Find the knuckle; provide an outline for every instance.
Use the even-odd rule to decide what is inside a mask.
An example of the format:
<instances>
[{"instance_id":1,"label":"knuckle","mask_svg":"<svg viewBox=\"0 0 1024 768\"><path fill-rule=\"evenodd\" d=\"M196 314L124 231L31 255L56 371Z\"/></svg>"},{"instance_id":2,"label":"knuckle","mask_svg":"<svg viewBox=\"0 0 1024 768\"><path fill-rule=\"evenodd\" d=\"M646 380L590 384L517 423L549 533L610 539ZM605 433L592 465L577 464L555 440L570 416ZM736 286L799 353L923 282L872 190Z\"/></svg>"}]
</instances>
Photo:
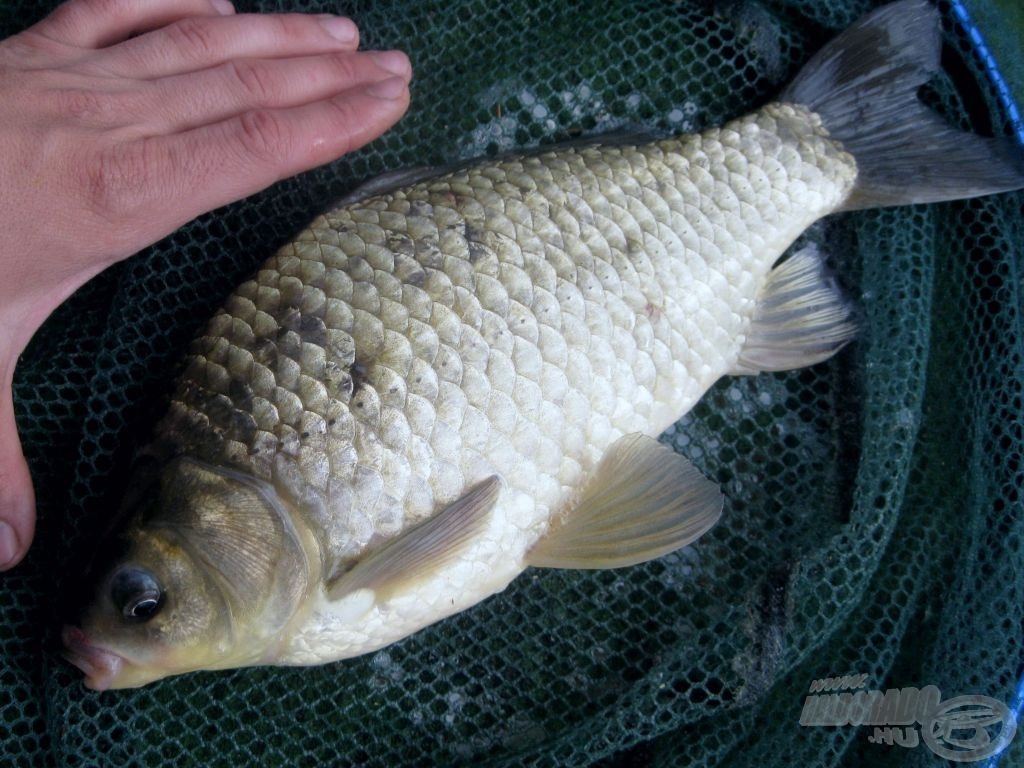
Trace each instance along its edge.
<instances>
[{"instance_id":1,"label":"knuckle","mask_svg":"<svg viewBox=\"0 0 1024 768\"><path fill-rule=\"evenodd\" d=\"M84 12L101 15L108 18L126 16L129 12L130 5L123 0L81 0L81 6Z\"/></svg>"},{"instance_id":2,"label":"knuckle","mask_svg":"<svg viewBox=\"0 0 1024 768\"><path fill-rule=\"evenodd\" d=\"M257 62L245 60L238 60L226 64L232 79L243 95L252 103L263 104L271 102L277 95L272 78L266 66Z\"/></svg>"},{"instance_id":3,"label":"knuckle","mask_svg":"<svg viewBox=\"0 0 1024 768\"><path fill-rule=\"evenodd\" d=\"M134 3L129 0L73 0L58 6L44 21L45 25L56 29L62 34L74 33L84 27L89 28L94 27L98 19L106 24L119 27L132 21L135 15Z\"/></svg>"},{"instance_id":4,"label":"knuckle","mask_svg":"<svg viewBox=\"0 0 1024 768\"><path fill-rule=\"evenodd\" d=\"M133 218L148 197L148 184L159 175L155 171L159 166L159 161L147 142L139 142L129 145L116 145L108 147L95 156L91 162L85 164L84 192L87 203L91 211L107 221L122 223Z\"/></svg>"},{"instance_id":5,"label":"knuckle","mask_svg":"<svg viewBox=\"0 0 1024 768\"><path fill-rule=\"evenodd\" d=\"M130 5L123 0L74 0L60 6L51 14L50 18L61 23L78 24L85 20L93 18L102 18L106 20L118 21L128 17L130 10Z\"/></svg>"},{"instance_id":6,"label":"knuckle","mask_svg":"<svg viewBox=\"0 0 1024 768\"><path fill-rule=\"evenodd\" d=\"M239 118L239 128L238 137L244 152L260 161L273 162L289 152L290 139L285 123L278 113L263 108L243 113Z\"/></svg>"},{"instance_id":7,"label":"knuckle","mask_svg":"<svg viewBox=\"0 0 1024 768\"><path fill-rule=\"evenodd\" d=\"M353 126L360 126L364 121L352 102L346 99L332 99L327 103L331 113L331 122L334 127L332 134L332 139L339 154L345 154L353 150L358 144L356 137L353 133Z\"/></svg>"},{"instance_id":8,"label":"knuckle","mask_svg":"<svg viewBox=\"0 0 1024 768\"><path fill-rule=\"evenodd\" d=\"M213 30L207 19L200 17L188 17L175 22L164 28L164 32L168 37L172 46L176 48L180 54L195 60L208 60L218 54L218 44Z\"/></svg>"},{"instance_id":9,"label":"knuckle","mask_svg":"<svg viewBox=\"0 0 1024 768\"><path fill-rule=\"evenodd\" d=\"M106 123L110 117L113 110L110 100L103 95L95 91L82 88L65 88L54 91L55 107L59 116L68 117L80 122L97 123Z\"/></svg>"},{"instance_id":10,"label":"knuckle","mask_svg":"<svg viewBox=\"0 0 1024 768\"><path fill-rule=\"evenodd\" d=\"M30 28L3 41L3 58L5 66L19 65L19 69L37 57L55 58L63 52L65 47L54 39L44 34L40 34L37 28Z\"/></svg>"},{"instance_id":11,"label":"knuckle","mask_svg":"<svg viewBox=\"0 0 1024 768\"><path fill-rule=\"evenodd\" d=\"M333 98L328 103L332 113L332 119L342 126L349 126L354 124L353 122L357 115L354 104L348 99L344 98Z\"/></svg>"},{"instance_id":12,"label":"knuckle","mask_svg":"<svg viewBox=\"0 0 1024 768\"><path fill-rule=\"evenodd\" d=\"M283 13L279 14L260 16L260 22L266 25L266 33L270 39L277 41L302 41L310 39L311 21L306 15Z\"/></svg>"},{"instance_id":13,"label":"knuckle","mask_svg":"<svg viewBox=\"0 0 1024 768\"><path fill-rule=\"evenodd\" d=\"M350 53L339 53L335 54L330 54L329 62L334 75L339 81L346 82L358 82L361 78L361 68L358 64L358 59Z\"/></svg>"},{"instance_id":14,"label":"knuckle","mask_svg":"<svg viewBox=\"0 0 1024 768\"><path fill-rule=\"evenodd\" d=\"M267 26L270 37L274 39L284 39L298 37L296 20L286 15L279 14L261 17L261 19Z\"/></svg>"},{"instance_id":15,"label":"knuckle","mask_svg":"<svg viewBox=\"0 0 1024 768\"><path fill-rule=\"evenodd\" d=\"M87 0L89 7L89 12L100 14L108 18L115 18L121 20L131 19L134 16L136 4L125 0Z\"/></svg>"}]
</instances>

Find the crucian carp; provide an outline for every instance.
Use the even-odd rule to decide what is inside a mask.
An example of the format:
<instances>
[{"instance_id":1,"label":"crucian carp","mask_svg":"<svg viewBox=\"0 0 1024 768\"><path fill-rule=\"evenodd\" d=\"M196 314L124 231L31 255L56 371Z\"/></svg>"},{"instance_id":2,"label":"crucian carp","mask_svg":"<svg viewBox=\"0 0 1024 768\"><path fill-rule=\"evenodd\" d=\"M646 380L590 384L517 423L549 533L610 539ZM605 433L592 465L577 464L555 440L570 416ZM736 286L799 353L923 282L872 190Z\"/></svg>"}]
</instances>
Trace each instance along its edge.
<instances>
[{"instance_id":1,"label":"crucian carp","mask_svg":"<svg viewBox=\"0 0 1024 768\"><path fill-rule=\"evenodd\" d=\"M917 89L939 69L939 13L924 0L903 0L865 16L814 56L776 101L717 128L655 141L601 140L474 162L459 168L388 175L319 217L236 290L193 344L167 413L140 458L117 537L97 560L91 601L64 634L67 655L94 689L133 687L179 673L244 666L320 664L376 650L501 591L525 568L616 568L647 561L693 542L719 521L724 500L717 486L656 439L723 376L795 369L826 360L855 336L854 312L812 247L781 257L808 226L833 212L971 197L1024 187L1024 163L1009 143L965 134L948 126L917 99Z\"/></svg>"}]
</instances>

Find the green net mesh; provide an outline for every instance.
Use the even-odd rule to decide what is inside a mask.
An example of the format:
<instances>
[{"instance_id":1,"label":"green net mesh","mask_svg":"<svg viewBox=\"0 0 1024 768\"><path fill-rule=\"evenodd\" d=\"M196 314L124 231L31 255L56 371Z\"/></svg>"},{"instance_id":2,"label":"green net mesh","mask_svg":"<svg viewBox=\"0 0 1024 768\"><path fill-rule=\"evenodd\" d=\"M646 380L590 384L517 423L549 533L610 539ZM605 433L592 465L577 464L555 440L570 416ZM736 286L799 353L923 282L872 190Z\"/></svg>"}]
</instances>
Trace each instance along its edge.
<instances>
[{"instance_id":1,"label":"green net mesh","mask_svg":"<svg viewBox=\"0 0 1024 768\"><path fill-rule=\"evenodd\" d=\"M93 542L118 503L133 451L147 438L187 342L235 285L320 210L367 177L408 165L439 163L605 131L644 128L682 132L716 124L770 99L814 49L872 5L865 2L778 0L726 2L351 2L338 5L298 0L287 9L342 11L359 21L366 47L404 47L417 71L412 108L397 128L365 150L202 218L91 282L56 312L25 352L15 375L17 417L38 493L39 535L26 563L3 577L0 601L0 747L8 764L105 766L364 765L937 765L932 751L869 743L867 727L803 727L798 723L810 681L827 676L867 672L870 688L936 685L945 697L980 693L1019 708L1024 590L1020 498L1024 429L1021 295L1024 285L1024 194L832 217L807 233L828 248L840 279L862 309L862 337L828 364L788 374L724 380L663 438L722 484L728 499L722 523L697 546L642 566L611 572L528 571L500 596L375 654L318 668L241 670L184 676L135 691L95 694L58 655L58 613L75 575L65 564ZM978 132L1009 136L1013 127L974 43L943 4L946 75L935 80L924 95L950 121ZM45 14L48 0L7 0L0 16L0 33L10 34ZM1004 765L1024 765L1024 737L1000 756ZM238 2L241 10L278 10L269 2Z\"/></svg>"}]
</instances>

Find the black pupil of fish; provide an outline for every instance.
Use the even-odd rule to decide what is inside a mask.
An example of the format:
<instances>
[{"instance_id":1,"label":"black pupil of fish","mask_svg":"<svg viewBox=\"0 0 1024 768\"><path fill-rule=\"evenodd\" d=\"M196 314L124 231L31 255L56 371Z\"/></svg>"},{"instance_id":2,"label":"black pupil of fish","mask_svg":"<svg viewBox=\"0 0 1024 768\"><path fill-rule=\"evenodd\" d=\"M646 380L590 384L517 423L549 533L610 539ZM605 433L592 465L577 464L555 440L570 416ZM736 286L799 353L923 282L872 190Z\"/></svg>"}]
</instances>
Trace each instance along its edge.
<instances>
[{"instance_id":1,"label":"black pupil of fish","mask_svg":"<svg viewBox=\"0 0 1024 768\"><path fill-rule=\"evenodd\" d=\"M121 570L112 580L110 591L112 601L126 619L133 621L145 621L157 613L161 603L162 591L157 581L149 572L135 568Z\"/></svg>"}]
</instances>

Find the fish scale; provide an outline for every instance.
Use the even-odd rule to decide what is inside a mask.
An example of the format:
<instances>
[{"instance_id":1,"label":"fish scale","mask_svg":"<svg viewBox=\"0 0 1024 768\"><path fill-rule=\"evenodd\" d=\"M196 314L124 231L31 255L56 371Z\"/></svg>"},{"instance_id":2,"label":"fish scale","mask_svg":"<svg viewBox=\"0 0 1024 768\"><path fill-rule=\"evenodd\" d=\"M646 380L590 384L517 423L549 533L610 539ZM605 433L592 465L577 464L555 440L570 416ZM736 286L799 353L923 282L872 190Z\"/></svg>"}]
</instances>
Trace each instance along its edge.
<instances>
[{"instance_id":1,"label":"fish scale","mask_svg":"<svg viewBox=\"0 0 1024 768\"><path fill-rule=\"evenodd\" d=\"M460 496L472 484L495 473L522 496L516 519L493 535L520 554L541 534L552 511L563 507L617 437L633 432L658 435L734 365L764 277L780 252L810 223L841 200L856 174L852 159L831 142L810 114L792 106L776 105L701 135L637 146L591 146L495 161L359 201L320 217L237 290L198 340L157 440L174 441L174 452L243 470L268 481L318 531L327 572L337 572L380 543Z\"/></svg>"}]
</instances>

